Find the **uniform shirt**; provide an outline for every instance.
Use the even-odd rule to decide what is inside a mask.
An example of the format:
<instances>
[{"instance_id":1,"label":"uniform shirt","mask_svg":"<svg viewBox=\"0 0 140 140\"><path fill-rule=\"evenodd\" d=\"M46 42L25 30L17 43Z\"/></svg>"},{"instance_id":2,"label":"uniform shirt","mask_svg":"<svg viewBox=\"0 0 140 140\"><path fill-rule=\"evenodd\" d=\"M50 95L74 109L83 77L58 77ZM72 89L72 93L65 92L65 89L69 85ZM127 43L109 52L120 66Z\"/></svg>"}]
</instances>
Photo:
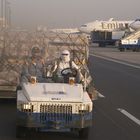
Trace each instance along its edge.
<instances>
[{"instance_id":1,"label":"uniform shirt","mask_svg":"<svg viewBox=\"0 0 140 140\"><path fill-rule=\"evenodd\" d=\"M32 76L36 76L38 81L40 81L43 77L45 73L44 63L42 59L40 58L32 58L29 60L28 61L23 67L22 75L28 78L28 79Z\"/></svg>"}]
</instances>

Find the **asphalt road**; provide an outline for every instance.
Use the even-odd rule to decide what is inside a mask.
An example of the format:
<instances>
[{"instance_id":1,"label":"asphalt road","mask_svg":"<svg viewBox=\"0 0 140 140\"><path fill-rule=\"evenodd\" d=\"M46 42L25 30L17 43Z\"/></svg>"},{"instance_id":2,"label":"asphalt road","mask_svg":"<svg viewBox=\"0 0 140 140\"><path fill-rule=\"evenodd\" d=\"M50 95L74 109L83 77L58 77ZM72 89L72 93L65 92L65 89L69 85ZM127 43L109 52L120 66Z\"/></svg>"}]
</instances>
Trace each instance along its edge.
<instances>
[{"instance_id":1,"label":"asphalt road","mask_svg":"<svg viewBox=\"0 0 140 140\"><path fill-rule=\"evenodd\" d=\"M138 119L140 120L140 86L139 87L140 79L140 69L138 69L109 61L94 57L90 57L90 70L92 74L93 76L94 74L94 79L96 87L103 96L104 94L104 98L100 98L96 101L95 102L95 108L94 117L95 115L94 123L95 131L94 137L96 137L95 139L101 140L105 139L106 140L139 140L140 138L140 124L135 123L133 117L137 118ZM130 118L125 115L118 110L122 109L126 111L133 116L127 115L131 117ZM98 133L98 137L96 136Z\"/></svg>"},{"instance_id":2,"label":"asphalt road","mask_svg":"<svg viewBox=\"0 0 140 140\"><path fill-rule=\"evenodd\" d=\"M98 97L98 100L94 101L93 123L93 127L91 128L89 136L89 140L140 140L140 126L139 122L140 116L140 85L139 87L140 79L140 69L138 69L123 65L112 62L91 56L90 59L90 66L91 74L93 75L96 87L98 89L102 96ZM16 118L16 100L0 100L0 140L16 140L15 136L16 130L15 126ZM76 140L78 139L75 134L65 133L36 133L32 132L30 136L22 139L32 140L30 139L39 140L54 140L58 139L65 140Z\"/></svg>"}]
</instances>

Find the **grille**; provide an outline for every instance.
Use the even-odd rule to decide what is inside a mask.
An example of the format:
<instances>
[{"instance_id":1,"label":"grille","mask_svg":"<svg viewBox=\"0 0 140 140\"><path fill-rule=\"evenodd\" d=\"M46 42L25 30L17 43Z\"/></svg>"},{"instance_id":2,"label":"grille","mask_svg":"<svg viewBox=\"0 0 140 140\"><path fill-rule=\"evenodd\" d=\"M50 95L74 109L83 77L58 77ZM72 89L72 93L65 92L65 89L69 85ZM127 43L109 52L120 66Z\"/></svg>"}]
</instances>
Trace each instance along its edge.
<instances>
[{"instance_id":1,"label":"grille","mask_svg":"<svg viewBox=\"0 0 140 140\"><path fill-rule=\"evenodd\" d=\"M47 104L43 105L45 104L41 104L40 107L40 120L41 122L54 121L62 121L66 123L70 123L68 122L72 121L72 105L68 105L52 104L47 105L49 104Z\"/></svg>"}]
</instances>

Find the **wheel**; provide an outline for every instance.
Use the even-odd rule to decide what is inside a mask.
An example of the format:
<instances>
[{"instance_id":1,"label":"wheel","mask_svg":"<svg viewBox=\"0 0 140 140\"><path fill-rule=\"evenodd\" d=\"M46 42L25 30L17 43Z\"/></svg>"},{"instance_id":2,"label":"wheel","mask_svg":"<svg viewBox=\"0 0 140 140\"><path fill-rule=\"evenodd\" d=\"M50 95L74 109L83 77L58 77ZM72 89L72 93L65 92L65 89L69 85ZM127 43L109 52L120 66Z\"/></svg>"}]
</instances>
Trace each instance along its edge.
<instances>
[{"instance_id":1,"label":"wheel","mask_svg":"<svg viewBox=\"0 0 140 140\"><path fill-rule=\"evenodd\" d=\"M124 52L126 50L123 48L119 48L120 52Z\"/></svg>"},{"instance_id":2,"label":"wheel","mask_svg":"<svg viewBox=\"0 0 140 140\"><path fill-rule=\"evenodd\" d=\"M106 45L107 44L101 43L99 43L99 47L105 47Z\"/></svg>"},{"instance_id":3,"label":"wheel","mask_svg":"<svg viewBox=\"0 0 140 140\"><path fill-rule=\"evenodd\" d=\"M88 138L89 132L89 128L83 128L79 130L79 137L81 138L85 138L83 139Z\"/></svg>"},{"instance_id":4,"label":"wheel","mask_svg":"<svg viewBox=\"0 0 140 140\"><path fill-rule=\"evenodd\" d=\"M132 51L135 52L136 52L136 48L133 48Z\"/></svg>"},{"instance_id":5,"label":"wheel","mask_svg":"<svg viewBox=\"0 0 140 140\"><path fill-rule=\"evenodd\" d=\"M70 77L74 77L75 78L76 77L78 72L77 69L73 68L65 68L65 70L64 68L61 72L62 77L63 75L64 83L69 83L69 79Z\"/></svg>"},{"instance_id":6,"label":"wheel","mask_svg":"<svg viewBox=\"0 0 140 140\"><path fill-rule=\"evenodd\" d=\"M20 126L16 126L16 137L19 138L25 137L27 135L27 131L25 127Z\"/></svg>"},{"instance_id":7,"label":"wheel","mask_svg":"<svg viewBox=\"0 0 140 140\"><path fill-rule=\"evenodd\" d=\"M139 52L140 50L140 48L137 47L136 50L136 52Z\"/></svg>"}]
</instances>

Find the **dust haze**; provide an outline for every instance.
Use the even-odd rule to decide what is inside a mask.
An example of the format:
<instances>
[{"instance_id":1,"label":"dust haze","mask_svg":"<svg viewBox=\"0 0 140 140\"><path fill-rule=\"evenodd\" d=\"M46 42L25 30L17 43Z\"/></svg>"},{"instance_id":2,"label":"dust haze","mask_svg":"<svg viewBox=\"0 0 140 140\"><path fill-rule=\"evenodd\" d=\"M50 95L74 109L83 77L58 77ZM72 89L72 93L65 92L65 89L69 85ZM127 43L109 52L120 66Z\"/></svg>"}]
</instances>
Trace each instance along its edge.
<instances>
[{"instance_id":1,"label":"dust haze","mask_svg":"<svg viewBox=\"0 0 140 140\"><path fill-rule=\"evenodd\" d=\"M139 10L140 1L138 0L107 0L55 0L7 0L10 2L11 10L12 26L17 27L30 28L34 28L41 25L50 28L69 28L78 27L82 24L93 21L97 19L102 20L102 19L106 20L112 17L118 19L128 20L129 19L134 19L139 18L140 8Z\"/></svg>"}]
</instances>

